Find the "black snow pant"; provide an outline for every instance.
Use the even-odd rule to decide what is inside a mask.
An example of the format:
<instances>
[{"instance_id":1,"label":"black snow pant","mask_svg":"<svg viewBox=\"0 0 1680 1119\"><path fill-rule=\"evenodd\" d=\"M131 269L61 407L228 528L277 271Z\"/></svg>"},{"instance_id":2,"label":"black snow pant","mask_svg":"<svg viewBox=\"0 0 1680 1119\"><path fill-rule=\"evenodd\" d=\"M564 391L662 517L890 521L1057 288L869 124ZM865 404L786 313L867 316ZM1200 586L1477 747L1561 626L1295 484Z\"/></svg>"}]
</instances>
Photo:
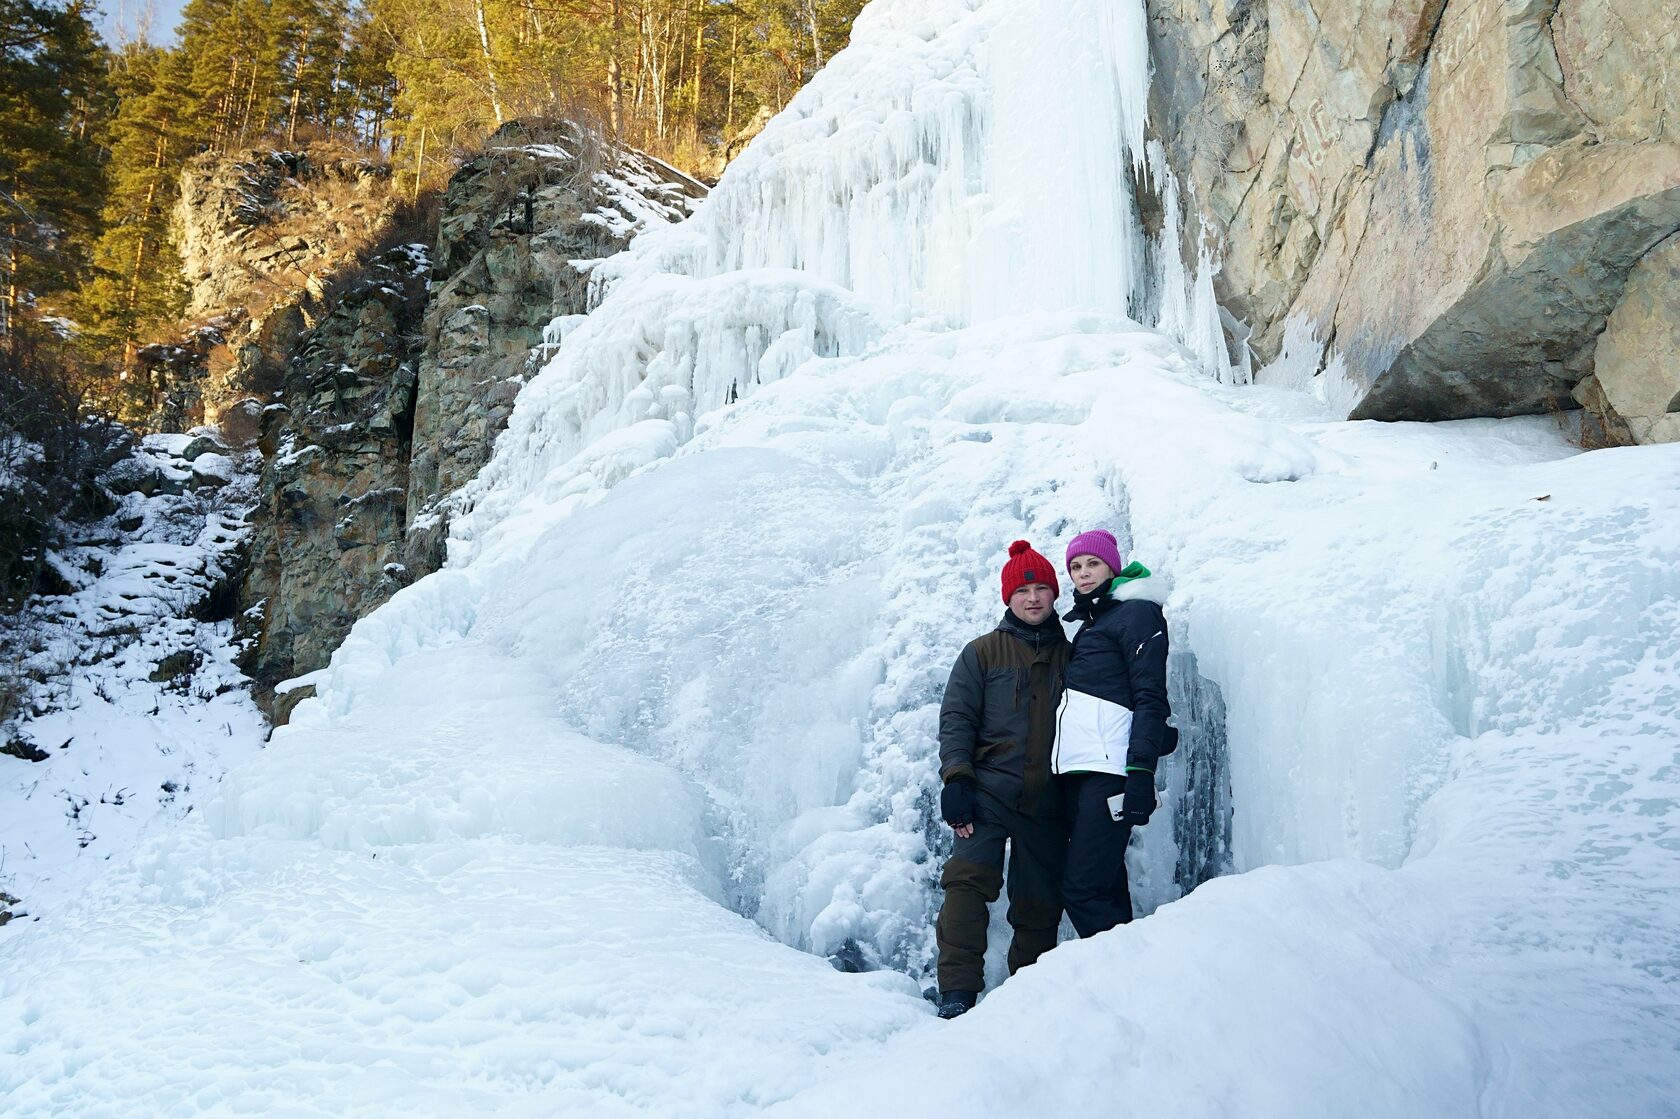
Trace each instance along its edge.
<instances>
[{"instance_id":1,"label":"black snow pant","mask_svg":"<svg viewBox=\"0 0 1680 1119\"><path fill-rule=\"evenodd\" d=\"M1132 910L1125 858L1132 826L1114 821L1107 803L1108 798L1124 793L1124 776L1094 772L1062 775L1056 778L1068 818L1069 836L1062 890L1063 903L1072 924L1082 939L1132 920Z\"/></svg>"},{"instance_id":2,"label":"black snow pant","mask_svg":"<svg viewBox=\"0 0 1680 1119\"><path fill-rule=\"evenodd\" d=\"M989 921L988 905L998 898L1004 882L1005 846L1008 842L1008 920L1014 932L1007 963L1011 975L1055 946L1061 918L1060 888L1067 827L1060 814L1043 816L1022 814L981 787L978 792L973 834L966 838L957 837L940 879L945 893L937 924L939 990L979 992L984 988L984 961Z\"/></svg>"}]
</instances>

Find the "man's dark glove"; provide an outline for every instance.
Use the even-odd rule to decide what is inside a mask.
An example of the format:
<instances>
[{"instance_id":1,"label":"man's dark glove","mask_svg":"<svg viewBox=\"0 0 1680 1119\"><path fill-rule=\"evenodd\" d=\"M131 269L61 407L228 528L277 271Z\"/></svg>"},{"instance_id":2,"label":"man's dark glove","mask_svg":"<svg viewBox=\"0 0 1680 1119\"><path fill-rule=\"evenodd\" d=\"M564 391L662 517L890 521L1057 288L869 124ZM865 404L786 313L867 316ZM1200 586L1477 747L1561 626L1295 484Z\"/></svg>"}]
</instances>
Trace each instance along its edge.
<instances>
[{"instance_id":1,"label":"man's dark glove","mask_svg":"<svg viewBox=\"0 0 1680 1119\"><path fill-rule=\"evenodd\" d=\"M941 798L941 810L944 820L954 828L969 825L974 822L976 803L976 786L973 778L957 777L947 782L943 788Z\"/></svg>"},{"instance_id":2,"label":"man's dark glove","mask_svg":"<svg viewBox=\"0 0 1680 1119\"><path fill-rule=\"evenodd\" d=\"M1139 768L1129 767L1125 777L1124 797L1122 806L1123 822L1133 826L1141 826L1147 823L1157 804L1153 773Z\"/></svg>"}]
</instances>

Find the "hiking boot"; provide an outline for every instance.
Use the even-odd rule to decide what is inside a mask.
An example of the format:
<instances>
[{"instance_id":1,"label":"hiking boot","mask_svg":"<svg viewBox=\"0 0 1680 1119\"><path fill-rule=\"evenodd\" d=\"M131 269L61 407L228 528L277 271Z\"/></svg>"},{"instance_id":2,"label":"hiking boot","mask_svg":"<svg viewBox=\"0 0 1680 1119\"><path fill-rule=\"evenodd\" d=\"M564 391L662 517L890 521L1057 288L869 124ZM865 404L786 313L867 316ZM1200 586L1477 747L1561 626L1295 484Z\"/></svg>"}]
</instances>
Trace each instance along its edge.
<instances>
[{"instance_id":1,"label":"hiking boot","mask_svg":"<svg viewBox=\"0 0 1680 1119\"><path fill-rule=\"evenodd\" d=\"M941 991L937 1006L938 1017L942 1019L953 1019L971 1010L976 1004L978 992L964 991Z\"/></svg>"}]
</instances>

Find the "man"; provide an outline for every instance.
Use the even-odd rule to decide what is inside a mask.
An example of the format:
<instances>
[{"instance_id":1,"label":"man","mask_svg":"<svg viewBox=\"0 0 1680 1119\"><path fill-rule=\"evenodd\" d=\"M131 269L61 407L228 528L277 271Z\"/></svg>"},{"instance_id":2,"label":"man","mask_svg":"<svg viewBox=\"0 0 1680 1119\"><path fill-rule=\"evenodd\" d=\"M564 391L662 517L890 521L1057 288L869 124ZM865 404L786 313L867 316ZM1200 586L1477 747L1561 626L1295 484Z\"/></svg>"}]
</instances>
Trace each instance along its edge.
<instances>
[{"instance_id":1,"label":"man","mask_svg":"<svg viewBox=\"0 0 1680 1119\"><path fill-rule=\"evenodd\" d=\"M994 631L970 643L959 657L946 688L940 716L941 809L956 838L940 880L946 894L937 923L939 1016L952 1019L973 1007L983 987L989 904L999 897L1008 845L1009 920L1014 932L1008 960L1011 975L1055 945L1061 917L1060 891L1066 835L1049 769L1055 716L1069 646L1053 605L1060 590L1054 568L1024 540L1012 543L1001 577L1002 598L1008 609Z\"/></svg>"}]
</instances>

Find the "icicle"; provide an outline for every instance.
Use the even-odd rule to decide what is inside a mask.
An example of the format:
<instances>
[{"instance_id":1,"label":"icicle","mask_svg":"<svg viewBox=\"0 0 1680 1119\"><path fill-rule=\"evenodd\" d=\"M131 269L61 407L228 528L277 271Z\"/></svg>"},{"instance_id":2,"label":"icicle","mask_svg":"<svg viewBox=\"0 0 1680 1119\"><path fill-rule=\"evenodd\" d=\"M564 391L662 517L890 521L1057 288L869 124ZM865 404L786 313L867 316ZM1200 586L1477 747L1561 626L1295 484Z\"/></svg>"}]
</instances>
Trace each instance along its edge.
<instances>
[{"instance_id":1,"label":"icicle","mask_svg":"<svg viewBox=\"0 0 1680 1119\"><path fill-rule=\"evenodd\" d=\"M1112 60L1117 85L1122 137L1126 151L1131 157L1134 174L1141 176L1145 162L1145 128L1147 121L1147 104L1152 74L1148 45L1147 18L1142 0L1108 0L1102 7L1104 30L1104 49Z\"/></svg>"},{"instance_id":2,"label":"icicle","mask_svg":"<svg viewBox=\"0 0 1680 1119\"><path fill-rule=\"evenodd\" d=\"M1256 383L1303 392L1321 401L1335 418L1345 418L1362 396L1362 389L1350 379L1344 357L1328 348L1318 334L1316 326L1310 318L1297 314L1289 317L1285 322L1283 340L1278 356L1254 375Z\"/></svg>"},{"instance_id":3,"label":"icicle","mask_svg":"<svg viewBox=\"0 0 1680 1119\"><path fill-rule=\"evenodd\" d=\"M1198 215L1196 233L1196 268L1192 274L1183 260L1184 228L1181 186L1169 165L1164 148L1157 140L1148 142L1144 173L1162 201L1163 221L1152 251L1155 267L1150 286L1154 312L1152 325L1185 346L1194 356L1199 366L1217 381L1228 383L1248 383L1250 365L1246 351L1234 362L1228 351L1223 318L1212 284L1219 267L1206 229Z\"/></svg>"},{"instance_id":4,"label":"icicle","mask_svg":"<svg viewBox=\"0 0 1680 1119\"><path fill-rule=\"evenodd\" d=\"M1016 4L992 34L1006 48L989 51L984 69L994 106L987 155L987 216L977 250L971 322L1029 310L1091 309L1125 316L1143 275L1144 242L1132 192L1132 166L1142 158L1142 132L1149 77L1141 0L1073 0L1052 13L1042 4Z\"/></svg>"}]
</instances>

